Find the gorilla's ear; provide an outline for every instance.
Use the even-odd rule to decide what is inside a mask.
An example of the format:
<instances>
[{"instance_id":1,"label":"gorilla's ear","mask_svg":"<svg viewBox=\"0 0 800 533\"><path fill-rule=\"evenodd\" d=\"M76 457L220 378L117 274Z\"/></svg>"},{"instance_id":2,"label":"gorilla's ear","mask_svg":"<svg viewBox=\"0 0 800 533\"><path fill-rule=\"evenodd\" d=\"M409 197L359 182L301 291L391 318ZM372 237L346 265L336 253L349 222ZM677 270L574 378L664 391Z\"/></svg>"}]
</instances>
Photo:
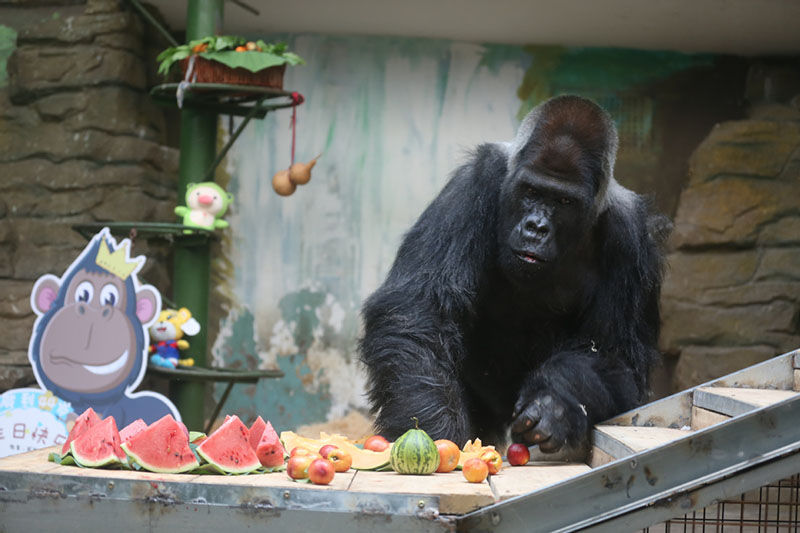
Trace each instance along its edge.
<instances>
[{"instance_id":1,"label":"gorilla's ear","mask_svg":"<svg viewBox=\"0 0 800 533\"><path fill-rule=\"evenodd\" d=\"M60 287L60 283L58 279L51 275L45 275L38 279L34 287L31 302L32 308L37 314L42 315L49 311L53 303L57 298Z\"/></svg>"},{"instance_id":2,"label":"gorilla's ear","mask_svg":"<svg viewBox=\"0 0 800 533\"><path fill-rule=\"evenodd\" d=\"M139 288L136 292L136 313L137 317L143 325L145 325L152 321L158 313L159 301L158 295L153 287L148 285Z\"/></svg>"}]
</instances>

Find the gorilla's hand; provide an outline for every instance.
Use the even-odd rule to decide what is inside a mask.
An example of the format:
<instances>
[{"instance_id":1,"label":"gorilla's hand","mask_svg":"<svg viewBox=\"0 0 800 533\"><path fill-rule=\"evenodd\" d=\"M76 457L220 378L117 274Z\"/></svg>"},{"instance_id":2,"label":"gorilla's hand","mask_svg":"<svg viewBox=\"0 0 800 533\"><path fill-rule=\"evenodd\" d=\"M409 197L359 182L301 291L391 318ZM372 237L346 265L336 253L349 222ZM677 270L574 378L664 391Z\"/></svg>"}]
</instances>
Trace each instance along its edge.
<instances>
[{"instance_id":1,"label":"gorilla's hand","mask_svg":"<svg viewBox=\"0 0 800 533\"><path fill-rule=\"evenodd\" d=\"M585 407L579 404L571 405L554 392L550 391L541 391L532 397L523 394L517 402L512 416L513 420L511 427L512 438L513 442L520 442L529 446L538 444L541 451L547 453L554 453L559 451L566 445L573 446L583 444L587 434L588 424Z\"/></svg>"}]
</instances>

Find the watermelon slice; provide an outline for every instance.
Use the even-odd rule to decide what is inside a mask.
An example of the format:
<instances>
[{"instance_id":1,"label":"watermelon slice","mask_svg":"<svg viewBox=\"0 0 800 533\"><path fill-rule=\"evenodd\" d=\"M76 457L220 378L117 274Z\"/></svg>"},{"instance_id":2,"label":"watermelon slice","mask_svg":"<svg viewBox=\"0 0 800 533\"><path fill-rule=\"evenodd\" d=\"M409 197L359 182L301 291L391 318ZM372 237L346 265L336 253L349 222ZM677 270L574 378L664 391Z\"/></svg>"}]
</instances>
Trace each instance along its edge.
<instances>
[{"instance_id":1,"label":"watermelon slice","mask_svg":"<svg viewBox=\"0 0 800 533\"><path fill-rule=\"evenodd\" d=\"M250 430L250 445L255 451L261 439L261 437L267 424L264 421L259 415L258 417L251 427Z\"/></svg>"},{"instance_id":2,"label":"watermelon slice","mask_svg":"<svg viewBox=\"0 0 800 533\"><path fill-rule=\"evenodd\" d=\"M126 457L120 446L120 438L114 418L110 416L97 423L70 443L70 450L74 459L80 466L89 467L101 467L126 461Z\"/></svg>"},{"instance_id":3,"label":"watermelon slice","mask_svg":"<svg viewBox=\"0 0 800 533\"><path fill-rule=\"evenodd\" d=\"M283 464L286 452L276 432L269 421L267 421L263 433L256 448L256 454L259 460L262 465L269 468L279 466Z\"/></svg>"},{"instance_id":4,"label":"watermelon slice","mask_svg":"<svg viewBox=\"0 0 800 533\"><path fill-rule=\"evenodd\" d=\"M189 471L200 466L189 445L189 440L179 422L169 413L126 441L122 443L122 448L129 457L147 471L162 473L180 473Z\"/></svg>"},{"instance_id":5,"label":"watermelon slice","mask_svg":"<svg viewBox=\"0 0 800 533\"><path fill-rule=\"evenodd\" d=\"M102 420L90 406L77 418L70 432L66 441L62 447L61 452L62 456L66 454L70 449L71 442L84 433L91 427Z\"/></svg>"},{"instance_id":6,"label":"watermelon slice","mask_svg":"<svg viewBox=\"0 0 800 533\"><path fill-rule=\"evenodd\" d=\"M137 419L128 425L119 432L121 442L125 442L140 432L148 427L146 423L141 419Z\"/></svg>"},{"instance_id":7,"label":"watermelon slice","mask_svg":"<svg viewBox=\"0 0 800 533\"><path fill-rule=\"evenodd\" d=\"M197 453L207 462L225 473L240 474L251 472L258 469L261 465L255 452L251 447L249 441L249 429L234 414L196 448Z\"/></svg>"}]
</instances>

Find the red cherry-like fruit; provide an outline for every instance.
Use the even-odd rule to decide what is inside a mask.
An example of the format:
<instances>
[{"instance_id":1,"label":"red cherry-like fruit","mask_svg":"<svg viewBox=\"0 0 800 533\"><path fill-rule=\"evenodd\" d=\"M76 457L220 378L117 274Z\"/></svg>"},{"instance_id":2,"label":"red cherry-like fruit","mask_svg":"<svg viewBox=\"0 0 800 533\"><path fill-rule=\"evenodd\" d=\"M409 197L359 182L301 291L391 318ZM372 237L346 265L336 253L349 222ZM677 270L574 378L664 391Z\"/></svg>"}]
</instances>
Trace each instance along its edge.
<instances>
[{"instance_id":1,"label":"red cherry-like fruit","mask_svg":"<svg viewBox=\"0 0 800 533\"><path fill-rule=\"evenodd\" d=\"M489 471L487 463L479 458L470 458L462 465L462 473L468 482L473 483L480 483L484 481L488 475Z\"/></svg>"},{"instance_id":2,"label":"red cherry-like fruit","mask_svg":"<svg viewBox=\"0 0 800 533\"><path fill-rule=\"evenodd\" d=\"M319 450L319 453L322 458L327 458L330 452L335 449L339 449L335 445L331 444L325 444L327 445L323 445Z\"/></svg>"},{"instance_id":3,"label":"red cherry-like fruit","mask_svg":"<svg viewBox=\"0 0 800 533\"><path fill-rule=\"evenodd\" d=\"M314 459L308 467L308 478L312 483L320 485L327 485L333 480L335 473L335 469L333 463L326 459Z\"/></svg>"},{"instance_id":4,"label":"red cherry-like fruit","mask_svg":"<svg viewBox=\"0 0 800 533\"><path fill-rule=\"evenodd\" d=\"M480 458L482 460L487 464L489 474L494 475L500 471L502 467L502 457L496 450L492 449L487 449L481 453Z\"/></svg>"},{"instance_id":5,"label":"red cherry-like fruit","mask_svg":"<svg viewBox=\"0 0 800 533\"><path fill-rule=\"evenodd\" d=\"M440 461L436 471L438 473L445 473L453 471L457 466L460 459L460 451L457 445L452 441L445 439L440 439L435 441L440 457Z\"/></svg>"},{"instance_id":6,"label":"red cherry-like fruit","mask_svg":"<svg viewBox=\"0 0 800 533\"><path fill-rule=\"evenodd\" d=\"M291 478L296 480L299 479L305 479L309 477L308 471L315 458L309 455L297 455L290 458L287 463L287 475Z\"/></svg>"},{"instance_id":7,"label":"red cherry-like fruit","mask_svg":"<svg viewBox=\"0 0 800 533\"><path fill-rule=\"evenodd\" d=\"M389 441L385 438L379 435L373 435L366 440L364 444L364 449L379 452L386 450L390 445Z\"/></svg>"},{"instance_id":8,"label":"red cherry-like fruit","mask_svg":"<svg viewBox=\"0 0 800 533\"><path fill-rule=\"evenodd\" d=\"M348 453L335 447L325 458L333 463L336 472L344 472L350 469L352 462L352 456Z\"/></svg>"},{"instance_id":9,"label":"red cherry-like fruit","mask_svg":"<svg viewBox=\"0 0 800 533\"><path fill-rule=\"evenodd\" d=\"M507 459L510 465L515 466L525 465L530 461L530 453L529 449L526 445L519 443L515 443L510 445L507 451Z\"/></svg>"}]
</instances>

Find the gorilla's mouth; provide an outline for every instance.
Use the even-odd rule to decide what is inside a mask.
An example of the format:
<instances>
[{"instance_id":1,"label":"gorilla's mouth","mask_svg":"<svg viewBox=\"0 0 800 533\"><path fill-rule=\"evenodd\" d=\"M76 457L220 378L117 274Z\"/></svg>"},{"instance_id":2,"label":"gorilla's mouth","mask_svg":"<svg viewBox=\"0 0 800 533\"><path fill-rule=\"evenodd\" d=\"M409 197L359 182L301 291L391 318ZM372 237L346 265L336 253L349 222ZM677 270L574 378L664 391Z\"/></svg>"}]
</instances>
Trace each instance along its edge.
<instances>
[{"instance_id":1,"label":"gorilla's mouth","mask_svg":"<svg viewBox=\"0 0 800 533\"><path fill-rule=\"evenodd\" d=\"M125 350L120 357L107 364L101 365L89 365L83 364L82 366L88 371L97 375L105 375L112 374L120 370L125 364L128 358L128 350Z\"/></svg>"},{"instance_id":2,"label":"gorilla's mouth","mask_svg":"<svg viewBox=\"0 0 800 533\"><path fill-rule=\"evenodd\" d=\"M540 257L535 255L532 253L525 251L519 251L515 252L516 256L521 260L527 263L532 264L544 263L546 261Z\"/></svg>"},{"instance_id":3,"label":"gorilla's mouth","mask_svg":"<svg viewBox=\"0 0 800 533\"><path fill-rule=\"evenodd\" d=\"M128 350L125 350L119 357L109 363L100 365L92 365L81 363L80 361L76 361L66 356L52 355L50 357L51 364L58 365L66 364L69 365L79 365L91 373L97 375L105 375L112 374L119 371L127 362L129 354Z\"/></svg>"}]
</instances>

